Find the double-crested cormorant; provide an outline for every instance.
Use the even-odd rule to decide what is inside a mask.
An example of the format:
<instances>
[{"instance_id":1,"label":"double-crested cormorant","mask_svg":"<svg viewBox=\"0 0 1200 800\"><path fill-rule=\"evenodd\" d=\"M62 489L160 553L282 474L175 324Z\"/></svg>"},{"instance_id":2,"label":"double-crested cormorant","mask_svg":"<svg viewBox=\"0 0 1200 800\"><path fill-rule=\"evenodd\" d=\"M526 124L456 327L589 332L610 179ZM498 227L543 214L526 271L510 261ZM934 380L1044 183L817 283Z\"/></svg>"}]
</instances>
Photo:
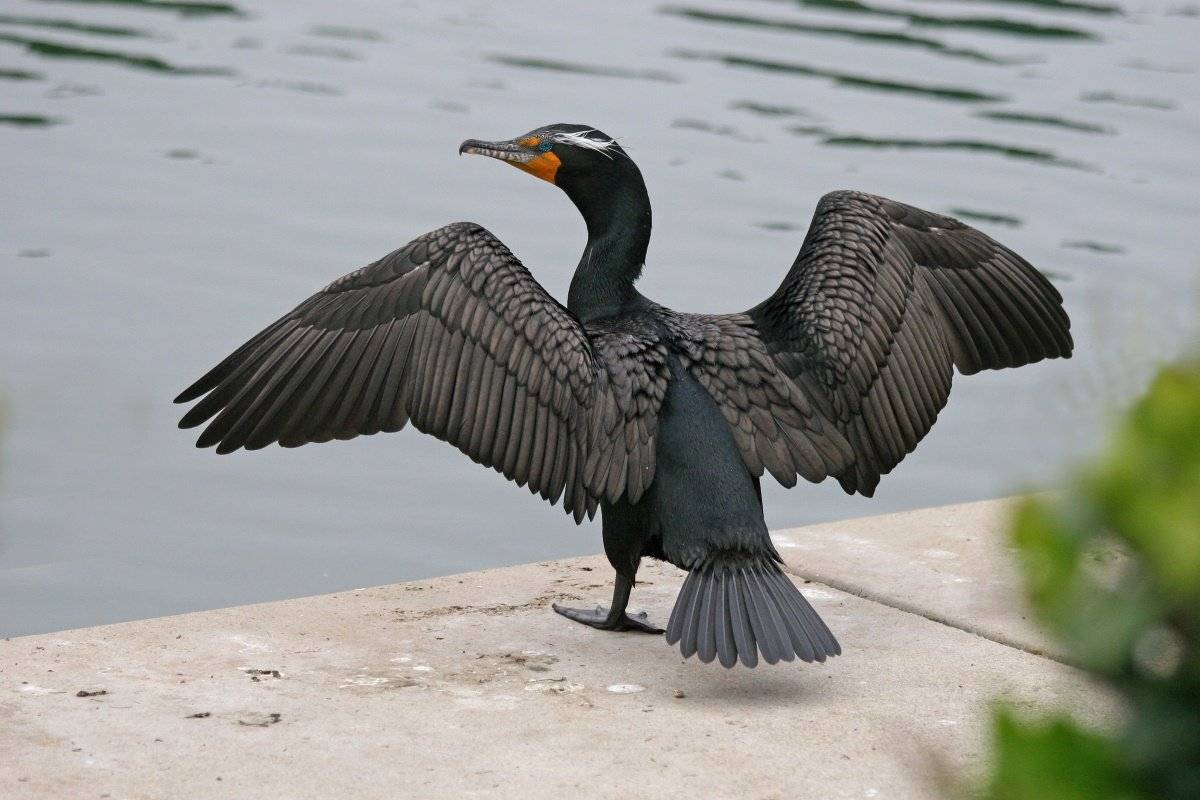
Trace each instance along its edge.
<instances>
[{"instance_id":1,"label":"double-crested cormorant","mask_svg":"<svg viewBox=\"0 0 1200 800\"><path fill-rule=\"evenodd\" d=\"M877 484L926 435L948 398L954 368L965 374L1070 356L1073 344L1059 291L1021 256L954 219L857 191L836 191L822 197L798 256L775 294L747 312L711 315L677 313L636 291L651 231L651 209L641 172L615 140L588 126L556 123L504 142L464 141L458 151L500 159L563 189L586 221L588 239L563 306L547 293L503 243L476 223L455 223L425 234L374 263L338 279L255 336L179 395L177 403L202 399L180 421L183 429L209 422L196 444L225 453L280 443L284 448L416 426L583 520L601 510L605 551L617 574L611 609L554 608L570 619L604 630L663 632L625 610L641 557L664 559L689 572L665 629L668 641L705 662L812 661L841 653L834 636L780 568L764 519L759 481L765 470L785 486L834 476L848 493L872 494Z\"/></svg>"}]
</instances>

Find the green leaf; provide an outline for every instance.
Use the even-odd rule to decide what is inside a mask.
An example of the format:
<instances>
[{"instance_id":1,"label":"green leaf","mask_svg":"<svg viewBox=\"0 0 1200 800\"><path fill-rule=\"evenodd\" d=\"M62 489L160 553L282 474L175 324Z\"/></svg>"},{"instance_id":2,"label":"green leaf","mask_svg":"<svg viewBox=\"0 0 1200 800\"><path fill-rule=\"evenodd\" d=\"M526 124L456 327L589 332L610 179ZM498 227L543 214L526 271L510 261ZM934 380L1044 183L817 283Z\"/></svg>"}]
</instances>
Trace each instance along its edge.
<instances>
[{"instance_id":1,"label":"green leaf","mask_svg":"<svg viewBox=\"0 0 1200 800\"><path fill-rule=\"evenodd\" d=\"M1085 476L1082 489L1095 503L1103 522L1132 544L1143 557L1166 599L1175 607L1200 612L1200 364L1165 368L1118 432L1108 457Z\"/></svg>"},{"instance_id":2,"label":"green leaf","mask_svg":"<svg viewBox=\"0 0 1200 800\"><path fill-rule=\"evenodd\" d=\"M1069 719L1060 717L1037 723L1022 723L1008 709L998 708L994 717L995 767L986 795L989 800L1137 800L1143 797L1120 763L1115 745L1104 737L1081 730Z\"/></svg>"},{"instance_id":3,"label":"green leaf","mask_svg":"<svg viewBox=\"0 0 1200 800\"><path fill-rule=\"evenodd\" d=\"M1031 603L1043 621L1064 641L1072 658L1081 665L1110 677L1125 673L1131 664L1137 639L1162 615L1160 606L1149 586L1135 580L1121 580L1125 558L1094 533L1086 508L1053 507L1041 499L1031 498L1018 506L1012 536L1018 547Z\"/></svg>"},{"instance_id":4,"label":"green leaf","mask_svg":"<svg viewBox=\"0 0 1200 800\"><path fill-rule=\"evenodd\" d=\"M984 795L991 800L1188 800L1200 799L1200 365L1199 361L1164 369L1117 430L1103 457L1081 473L1064 500L1030 499L1019 506L1012 530L1031 603L1039 616L1062 641L1075 662L1106 680L1126 704L1120 730L1111 737L1082 730L1065 716L1024 724L1002 708L995 715L995 764Z\"/></svg>"}]
</instances>

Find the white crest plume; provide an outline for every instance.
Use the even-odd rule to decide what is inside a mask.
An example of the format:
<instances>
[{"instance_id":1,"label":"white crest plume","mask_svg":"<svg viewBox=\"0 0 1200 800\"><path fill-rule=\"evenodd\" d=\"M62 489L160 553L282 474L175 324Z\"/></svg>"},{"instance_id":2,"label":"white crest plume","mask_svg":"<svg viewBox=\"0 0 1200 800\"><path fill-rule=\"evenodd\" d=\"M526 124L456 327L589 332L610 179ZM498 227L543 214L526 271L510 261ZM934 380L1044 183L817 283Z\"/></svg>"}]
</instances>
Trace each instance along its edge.
<instances>
[{"instance_id":1,"label":"white crest plume","mask_svg":"<svg viewBox=\"0 0 1200 800\"><path fill-rule=\"evenodd\" d=\"M599 152L612 159L611 149L616 143L616 139L592 139L587 135L599 132L593 129L587 129L582 131L572 132L556 132L553 136L554 141L569 145L588 148Z\"/></svg>"}]
</instances>

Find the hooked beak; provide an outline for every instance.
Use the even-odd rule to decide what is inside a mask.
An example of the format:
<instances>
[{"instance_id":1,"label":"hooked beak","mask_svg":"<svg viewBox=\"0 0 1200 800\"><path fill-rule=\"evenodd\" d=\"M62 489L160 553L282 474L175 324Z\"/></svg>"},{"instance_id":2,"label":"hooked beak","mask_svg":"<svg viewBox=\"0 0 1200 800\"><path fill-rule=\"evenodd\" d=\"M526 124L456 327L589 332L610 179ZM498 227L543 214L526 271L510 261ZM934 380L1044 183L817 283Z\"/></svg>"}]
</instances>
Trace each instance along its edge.
<instances>
[{"instance_id":1,"label":"hooked beak","mask_svg":"<svg viewBox=\"0 0 1200 800\"><path fill-rule=\"evenodd\" d=\"M487 156L510 164L526 172L554 184L561 161L552 151L543 152L537 148L541 141L536 137L525 138L496 142L468 139L459 146L459 154L475 154Z\"/></svg>"},{"instance_id":2,"label":"hooked beak","mask_svg":"<svg viewBox=\"0 0 1200 800\"><path fill-rule=\"evenodd\" d=\"M459 146L459 154L477 154L516 164L523 164L528 162L538 155L537 151L523 146L513 140L498 142L492 142L473 139L467 139Z\"/></svg>"}]
</instances>

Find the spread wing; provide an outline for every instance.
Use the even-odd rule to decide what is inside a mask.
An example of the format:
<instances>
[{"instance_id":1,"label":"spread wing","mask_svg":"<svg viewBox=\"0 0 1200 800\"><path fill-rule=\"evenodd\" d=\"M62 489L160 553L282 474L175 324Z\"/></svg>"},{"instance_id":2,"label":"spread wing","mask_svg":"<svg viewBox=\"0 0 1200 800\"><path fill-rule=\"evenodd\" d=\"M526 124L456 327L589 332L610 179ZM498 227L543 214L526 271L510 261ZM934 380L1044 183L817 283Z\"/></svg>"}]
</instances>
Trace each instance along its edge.
<instances>
[{"instance_id":1,"label":"spread wing","mask_svg":"<svg viewBox=\"0 0 1200 800\"><path fill-rule=\"evenodd\" d=\"M683 364L708 392L727 421L747 467L757 477L768 471L784 486L794 486L797 474L814 483L844 471L855 456L841 432L784 372L758 334L752 319L746 315L709 315L681 314L671 317L675 340L680 347Z\"/></svg>"},{"instance_id":2,"label":"spread wing","mask_svg":"<svg viewBox=\"0 0 1200 800\"><path fill-rule=\"evenodd\" d=\"M878 483L928 432L949 395L954 366L963 374L1022 365L1071 354L1073 344L1060 292L1027 261L982 233L950 218L865 193L840 191L822 197L800 252L779 289L766 301L747 312L768 352L804 395L834 421L854 451L851 464L835 474L846 491L871 495Z\"/></svg>"},{"instance_id":3,"label":"spread wing","mask_svg":"<svg viewBox=\"0 0 1200 800\"><path fill-rule=\"evenodd\" d=\"M371 265L340 278L262 331L179 395L177 403L202 398L179 422L183 429L208 423L196 444L222 452L261 448L275 441L285 447L399 430L411 419L416 428L451 443L475 461L491 467L553 503L560 499L577 521L594 513L600 498L637 500L652 480L655 423L654 380L629 381L641 351L615 331L604 338L605 348L631 353L624 370L608 370L579 322L546 292L512 253L488 231L472 223L456 223L426 234ZM660 380L659 403L665 387L664 370L645 365Z\"/></svg>"}]
</instances>

